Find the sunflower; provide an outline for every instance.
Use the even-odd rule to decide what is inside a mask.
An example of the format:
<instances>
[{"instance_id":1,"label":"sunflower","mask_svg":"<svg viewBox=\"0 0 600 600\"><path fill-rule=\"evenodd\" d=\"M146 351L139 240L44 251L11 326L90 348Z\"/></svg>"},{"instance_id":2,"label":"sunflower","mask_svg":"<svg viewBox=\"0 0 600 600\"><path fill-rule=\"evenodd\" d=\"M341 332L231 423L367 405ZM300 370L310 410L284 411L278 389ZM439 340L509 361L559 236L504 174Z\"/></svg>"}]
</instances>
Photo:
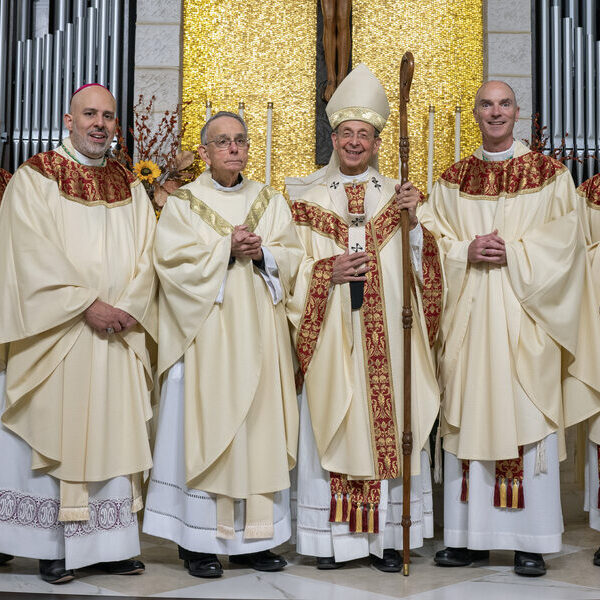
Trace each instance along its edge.
<instances>
[{"instance_id":1,"label":"sunflower","mask_svg":"<svg viewBox=\"0 0 600 600\"><path fill-rule=\"evenodd\" d=\"M134 165L134 172L138 178L143 181L148 181L149 183L153 183L153 181L161 175L161 171L159 167L154 162L150 161L140 161Z\"/></svg>"}]
</instances>

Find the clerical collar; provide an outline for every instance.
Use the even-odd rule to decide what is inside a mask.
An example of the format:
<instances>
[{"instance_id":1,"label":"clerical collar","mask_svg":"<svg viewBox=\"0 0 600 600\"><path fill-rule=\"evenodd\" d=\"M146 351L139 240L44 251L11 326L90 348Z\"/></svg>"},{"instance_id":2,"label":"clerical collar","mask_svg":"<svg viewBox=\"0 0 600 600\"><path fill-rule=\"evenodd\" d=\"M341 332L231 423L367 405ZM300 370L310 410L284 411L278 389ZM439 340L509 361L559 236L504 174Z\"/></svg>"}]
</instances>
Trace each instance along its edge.
<instances>
[{"instance_id":1,"label":"clerical collar","mask_svg":"<svg viewBox=\"0 0 600 600\"><path fill-rule=\"evenodd\" d=\"M514 139L512 145L506 150L498 152L490 152L482 149L483 160L491 162L494 161L502 161L507 160L513 158L514 154L515 146L515 142Z\"/></svg>"},{"instance_id":2,"label":"clerical collar","mask_svg":"<svg viewBox=\"0 0 600 600\"><path fill-rule=\"evenodd\" d=\"M71 141L70 138L65 138L62 142L61 147L65 153L77 163L88 166L104 166L106 163L106 157L104 156L97 158L92 158L88 157L77 150L76 150Z\"/></svg>"},{"instance_id":3,"label":"clerical collar","mask_svg":"<svg viewBox=\"0 0 600 600\"><path fill-rule=\"evenodd\" d=\"M358 175L347 175L339 171L340 178L342 183L346 184L351 183L349 184L362 183L368 181L369 169L367 168L364 172Z\"/></svg>"},{"instance_id":4,"label":"clerical collar","mask_svg":"<svg viewBox=\"0 0 600 600\"><path fill-rule=\"evenodd\" d=\"M211 177L211 180L215 188L219 191L228 192L232 192L237 191L243 186L244 182L243 175L242 177L241 172L238 177L238 183L231 187L227 187L222 185Z\"/></svg>"}]
</instances>

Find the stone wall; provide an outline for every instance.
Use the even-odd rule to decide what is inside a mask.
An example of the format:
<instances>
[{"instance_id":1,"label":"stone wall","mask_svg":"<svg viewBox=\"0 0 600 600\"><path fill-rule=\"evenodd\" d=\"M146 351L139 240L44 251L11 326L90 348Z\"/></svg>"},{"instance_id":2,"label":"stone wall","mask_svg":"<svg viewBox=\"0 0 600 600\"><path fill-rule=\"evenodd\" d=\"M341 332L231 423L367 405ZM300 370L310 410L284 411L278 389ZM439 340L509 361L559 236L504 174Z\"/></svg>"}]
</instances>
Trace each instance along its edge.
<instances>
[{"instance_id":1,"label":"stone wall","mask_svg":"<svg viewBox=\"0 0 600 600\"><path fill-rule=\"evenodd\" d=\"M484 64L484 80L499 79L507 82L515 91L520 108L520 118L514 134L517 139L530 138L532 107L532 9L531 2L524 0L486 0L484 16L484 45L486 52Z\"/></svg>"},{"instance_id":2,"label":"stone wall","mask_svg":"<svg viewBox=\"0 0 600 600\"><path fill-rule=\"evenodd\" d=\"M134 103L137 103L138 95L143 94L146 105L152 96L157 96L153 109L155 117L160 119L165 110L172 110L181 100L181 67L182 45L181 37L182 25L182 0L138 0L135 40Z\"/></svg>"}]
</instances>

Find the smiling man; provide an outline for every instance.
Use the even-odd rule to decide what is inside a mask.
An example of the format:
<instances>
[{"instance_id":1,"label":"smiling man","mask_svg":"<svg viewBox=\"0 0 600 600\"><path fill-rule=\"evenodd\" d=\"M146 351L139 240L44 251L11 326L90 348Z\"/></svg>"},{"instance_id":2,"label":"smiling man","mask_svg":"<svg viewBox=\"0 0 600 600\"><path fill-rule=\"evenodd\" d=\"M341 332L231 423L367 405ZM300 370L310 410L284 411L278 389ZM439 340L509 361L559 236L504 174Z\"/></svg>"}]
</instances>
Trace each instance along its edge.
<instances>
[{"instance_id":1,"label":"smiling man","mask_svg":"<svg viewBox=\"0 0 600 600\"><path fill-rule=\"evenodd\" d=\"M152 466L146 424L151 417L150 394L152 383L148 336L156 337L156 279L151 258L155 221L152 206L140 182L117 162L104 156L115 133L115 99L105 87L92 83L75 92L65 122L71 134L58 149L33 156L17 170L6 190L0 209L0 279L3 283L3 298L0 308L0 343L9 343L0 443L4 464L0 472L0 552L40 559L40 574L45 581L58 584L74 579L73 569L94 564L100 570L114 574L142 573L145 565L129 558L140 553L136 512L142 507L140 474Z\"/></svg>"},{"instance_id":2,"label":"smiling man","mask_svg":"<svg viewBox=\"0 0 600 600\"><path fill-rule=\"evenodd\" d=\"M403 186L377 172L377 156L382 142L379 135L389 117L389 105L382 84L364 64L360 64L347 76L334 93L326 109L332 128L333 154L327 167L303 180L287 179L296 226L306 254L288 310L294 329L297 354L305 384L302 396L299 452L297 552L317 557L318 569L335 569L346 561L371 555L372 564L381 571L398 572L402 563L397 550L402 547L402 503L401 450L403 401L402 258L400 208L408 209L411 223L410 242L415 284L411 299L413 314L412 354L413 436L410 546L416 548L433 535L433 523L429 459L424 449L440 404L430 343L434 343L441 300L441 279L435 239L417 223L415 212L420 195L410 182Z\"/></svg>"},{"instance_id":3,"label":"smiling man","mask_svg":"<svg viewBox=\"0 0 600 600\"><path fill-rule=\"evenodd\" d=\"M291 537L290 472L296 461L298 417L291 349L284 305L293 286L302 253L285 198L271 187L243 177L250 145L245 122L235 113L219 112L202 127L199 154L208 167L198 179L174 192L160 215L154 254L160 282L159 376L163 376L160 415L143 531L177 542L180 556L191 576L212 578L222 575L222 565L216 554L229 554L229 562L263 571L278 571L286 565L285 558L269 551Z\"/></svg>"},{"instance_id":4,"label":"smiling man","mask_svg":"<svg viewBox=\"0 0 600 600\"><path fill-rule=\"evenodd\" d=\"M513 90L503 81L487 81L477 92L473 113L482 135L482 145L475 153L449 168L436 183L427 202L420 207L419 218L437 236L448 286L440 333L439 376L442 395L442 431L445 453L444 498L444 539L447 547L436 554L435 561L439 566L462 566L488 558L490 549L514 549L514 569L518 575L541 576L547 571L541 554L560 551L563 526L559 491L559 459L565 458L562 365L568 365L576 349L579 311L584 286L585 246L578 220L578 201L569 171L553 158L533 152L512 137L519 110Z\"/></svg>"}]
</instances>

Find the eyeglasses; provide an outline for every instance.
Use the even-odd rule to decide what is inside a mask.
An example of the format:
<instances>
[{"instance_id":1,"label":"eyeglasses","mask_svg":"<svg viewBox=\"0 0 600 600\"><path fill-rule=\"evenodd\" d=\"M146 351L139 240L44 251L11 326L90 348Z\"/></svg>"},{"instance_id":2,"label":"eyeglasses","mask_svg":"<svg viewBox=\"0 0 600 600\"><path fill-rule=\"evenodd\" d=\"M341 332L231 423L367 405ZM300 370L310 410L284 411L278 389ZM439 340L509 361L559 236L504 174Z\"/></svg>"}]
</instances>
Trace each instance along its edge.
<instances>
[{"instance_id":1,"label":"eyeglasses","mask_svg":"<svg viewBox=\"0 0 600 600\"><path fill-rule=\"evenodd\" d=\"M343 130L339 132L335 132L340 138L345 140L354 138L355 134L360 141L370 141L376 137L366 132L362 131L357 132L356 135L353 131L347 130Z\"/></svg>"},{"instance_id":2,"label":"eyeglasses","mask_svg":"<svg viewBox=\"0 0 600 600\"><path fill-rule=\"evenodd\" d=\"M245 137L237 137L233 139L226 137L218 138L214 140L207 141L206 144L214 143L217 149L221 150L228 149L231 143L235 143L236 146L240 149L247 148L250 142L250 139Z\"/></svg>"}]
</instances>

